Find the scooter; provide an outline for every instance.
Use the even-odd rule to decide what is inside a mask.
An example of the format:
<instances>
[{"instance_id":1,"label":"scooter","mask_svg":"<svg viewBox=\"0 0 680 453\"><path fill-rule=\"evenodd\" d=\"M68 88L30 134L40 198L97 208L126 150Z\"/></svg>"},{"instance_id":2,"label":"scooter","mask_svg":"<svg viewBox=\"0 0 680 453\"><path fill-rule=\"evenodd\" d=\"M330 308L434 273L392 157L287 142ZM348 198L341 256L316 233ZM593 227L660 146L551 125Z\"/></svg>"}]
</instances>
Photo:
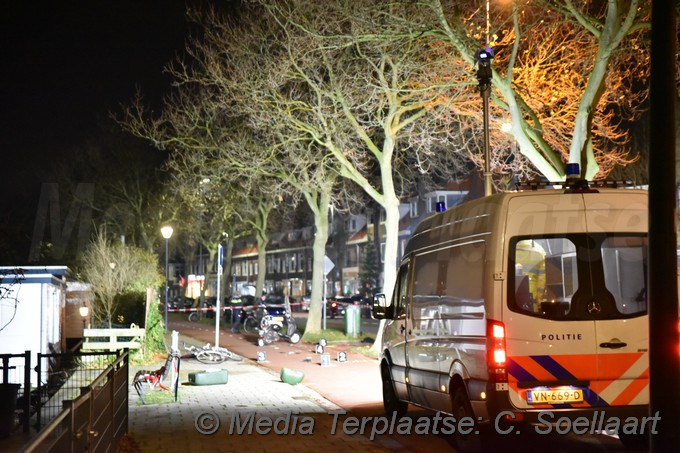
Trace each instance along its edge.
<instances>
[{"instance_id":1,"label":"scooter","mask_svg":"<svg viewBox=\"0 0 680 453\"><path fill-rule=\"evenodd\" d=\"M264 346L272 343L280 339L284 339L293 344L300 342L301 336L298 330L294 319L290 313L286 312L285 316L286 332L284 335L281 324L271 322L271 315L267 315L262 319L260 334L258 340L258 346Z\"/></svg>"}]
</instances>

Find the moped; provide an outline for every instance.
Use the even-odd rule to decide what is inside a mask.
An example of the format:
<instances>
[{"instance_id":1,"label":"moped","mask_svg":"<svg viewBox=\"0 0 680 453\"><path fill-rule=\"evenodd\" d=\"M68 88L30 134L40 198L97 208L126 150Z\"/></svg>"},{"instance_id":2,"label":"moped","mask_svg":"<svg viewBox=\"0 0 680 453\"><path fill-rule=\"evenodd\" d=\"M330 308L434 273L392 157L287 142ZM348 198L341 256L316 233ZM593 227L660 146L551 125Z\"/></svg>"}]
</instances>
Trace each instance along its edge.
<instances>
[{"instance_id":1,"label":"moped","mask_svg":"<svg viewBox=\"0 0 680 453\"><path fill-rule=\"evenodd\" d=\"M297 328L296 323L290 312L286 312L284 316L284 321L286 325L286 331L284 334L282 325L276 322L273 322L273 317L270 315L265 315L262 320L260 332L258 340L258 346L262 346L270 344L283 338L293 344L300 342L301 336Z\"/></svg>"}]
</instances>

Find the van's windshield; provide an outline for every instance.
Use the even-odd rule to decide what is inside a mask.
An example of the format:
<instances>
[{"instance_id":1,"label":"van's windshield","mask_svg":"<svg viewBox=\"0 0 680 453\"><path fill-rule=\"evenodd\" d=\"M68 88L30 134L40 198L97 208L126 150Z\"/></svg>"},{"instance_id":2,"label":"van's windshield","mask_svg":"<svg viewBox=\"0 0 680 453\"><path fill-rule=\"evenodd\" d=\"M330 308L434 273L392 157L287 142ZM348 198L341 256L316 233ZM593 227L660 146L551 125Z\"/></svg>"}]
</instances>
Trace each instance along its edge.
<instances>
[{"instance_id":1,"label":"van's windshield","mask_svg":"<svg viewBox=\"0 0 680 453\"><path fill-rule=\"evenodd\" d=\"M647 312L646 276L647 272L647 238L643 235L619 234L568 234L557 236L515 237L510 242L508 293L508 303L511 310L533 316L555 319L581 320L586 319L611 319L637 316Z\"/></svg>"}]
</instances>

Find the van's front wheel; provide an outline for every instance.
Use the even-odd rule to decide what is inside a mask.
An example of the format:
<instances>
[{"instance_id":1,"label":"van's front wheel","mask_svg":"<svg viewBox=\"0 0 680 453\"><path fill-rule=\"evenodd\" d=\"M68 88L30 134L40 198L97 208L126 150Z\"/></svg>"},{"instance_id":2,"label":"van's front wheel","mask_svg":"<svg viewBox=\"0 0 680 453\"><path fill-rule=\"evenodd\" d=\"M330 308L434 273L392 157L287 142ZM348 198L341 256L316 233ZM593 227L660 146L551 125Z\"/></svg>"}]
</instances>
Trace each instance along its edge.
<instances>
[{"instance_id":1,"label":"van's front wheel","mask_svg":"<svg viewBox=\"0 0 680 453\"><path fill-rule=\"evenodd\" d=\"M396 413L397 417L401 417L407 413L409 403L399 400L394 389L394 385L387 365L383 365L381 368L382 385L383 401L385 411L388 416L391 416L391 414Z\"/></svg>"}]
</instances>

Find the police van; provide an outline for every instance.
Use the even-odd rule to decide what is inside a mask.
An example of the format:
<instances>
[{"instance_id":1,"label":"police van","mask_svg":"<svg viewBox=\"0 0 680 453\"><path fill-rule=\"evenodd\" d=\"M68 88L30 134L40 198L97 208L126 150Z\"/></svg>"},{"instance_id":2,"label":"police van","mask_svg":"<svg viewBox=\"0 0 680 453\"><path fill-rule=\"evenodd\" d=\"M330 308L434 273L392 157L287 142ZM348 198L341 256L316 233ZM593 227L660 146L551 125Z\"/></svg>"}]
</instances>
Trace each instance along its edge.
<instances>
[{"instance_id":1,"label":"police van","mask_svg":"<svg viewBox=\"0 0 680 453\"><path fill-rule=\"evenodd\" d=\"M405 414L409 403L498 427L500 421L533 423L599 417L604 419L648 416L648 319L647 312L648 202L646 190L617 188L612 181L598 185L580 180L559 189L532 187L477 199L425 219L415 231L406 248L391 301L379 294L374 300L373 317L386 320L382 334L381 367L384 406L388 413ZM639 445L647 440L638 433L618 433L625 445ZM456 441L461 449L478 446L480 436L457 436Z\"/></svg>"}]
</instances>

